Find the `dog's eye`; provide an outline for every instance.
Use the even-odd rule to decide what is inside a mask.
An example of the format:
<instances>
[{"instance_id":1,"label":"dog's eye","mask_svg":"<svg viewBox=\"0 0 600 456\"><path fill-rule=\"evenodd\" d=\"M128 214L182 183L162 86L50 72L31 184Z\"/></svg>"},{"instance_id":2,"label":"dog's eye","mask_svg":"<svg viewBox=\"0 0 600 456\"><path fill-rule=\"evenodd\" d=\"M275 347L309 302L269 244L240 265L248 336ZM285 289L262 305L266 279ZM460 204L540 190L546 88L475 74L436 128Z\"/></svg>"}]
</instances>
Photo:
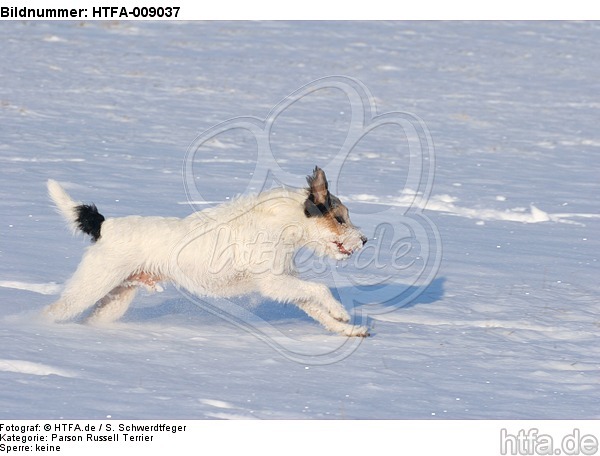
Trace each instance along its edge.
<instances>
[{"instance_id":1,"label":"dog's eye","mask_svg":"<svg viewBox=\"0 0 600 456\"><path fill-rule=\"evenodd\" d=\"M336 221L340 224L345 224L345 223L344 219L340 216L335 216Z\"/></svg>"}]
</instances>

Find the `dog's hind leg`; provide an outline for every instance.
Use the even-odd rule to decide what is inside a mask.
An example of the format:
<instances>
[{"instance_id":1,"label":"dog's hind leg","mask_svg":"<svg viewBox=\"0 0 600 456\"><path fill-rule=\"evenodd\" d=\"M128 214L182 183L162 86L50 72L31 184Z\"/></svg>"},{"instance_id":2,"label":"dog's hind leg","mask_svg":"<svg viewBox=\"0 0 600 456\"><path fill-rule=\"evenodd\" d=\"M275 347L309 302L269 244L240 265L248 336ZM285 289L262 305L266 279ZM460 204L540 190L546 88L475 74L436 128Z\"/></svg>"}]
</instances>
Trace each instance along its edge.
<instances>
[{"instance_id":1,"label":"dog's hind leg","mask_svg":"<svg viewBox=\"0 0 600 456\"><path fill-rule=\"evenodd\" d=\"M87 252L75 273L67 283L61 297L55 302L45 308L43 312L45 317L53 321L65 321L75 317L105 297L109 292L122 283L128 274L117 265L108 261L105 255L101 255L99 251L92 248Z\"/></svg>"},{"instance_id":2,"label":"dog's hind leg","mask_svg":"<svg viewBox=\"0 0 600 456\"><path fill-rule=\"evenodd\" d=\"M110 323L117 320L123 316L127 310L130 304L136 295L137 287L132 285L119 285L98 302L92 314L87 318L86 323L93 324L101 324Z\"/></svg>"}]
</instances>

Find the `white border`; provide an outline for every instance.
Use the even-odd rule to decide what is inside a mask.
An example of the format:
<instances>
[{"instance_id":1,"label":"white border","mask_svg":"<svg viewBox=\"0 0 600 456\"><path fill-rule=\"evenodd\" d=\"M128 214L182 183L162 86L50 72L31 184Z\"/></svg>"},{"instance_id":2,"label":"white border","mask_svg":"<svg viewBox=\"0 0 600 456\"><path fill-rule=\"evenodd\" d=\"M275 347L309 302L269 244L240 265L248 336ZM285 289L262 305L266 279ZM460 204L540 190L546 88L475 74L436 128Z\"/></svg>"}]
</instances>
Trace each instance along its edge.
<instances>
[{"instance_id":1,"label":"white border","mask_svg":"<svg viewBox=\"0 0 600 456\"><path fill-rule=\"evenodd\" d=\"M171 454L179 456L257 454L264 456L308 456L350 454L382 456L393 455L429 456L434 455L479 456L509 454L528 455L555 454L599 455L598 444L600 434L597 421L489 421L373 421L238 421L128 421L111 419L99 421L13 421L1 420L6 433L6 425L37 426L38 432L8 432L12 434L45 436L47 440L42 445L60 445L60 456L94 456L144 454ZM116 432L120 424L127 426L180 426L186 430L175 433L152 431L146 432ZM119 433L119 441L85 442L87 434L111 436ZM66 442L50 441L52 434L66 436L83 436L83 442ZM140 437L147 441L125 441L125 433L130 437ZM38 454L31 450L8 454ZM94 432L85 429L90 426L95 426ZM15 441L2 444L19 445ZM112 431L105 431L111 425Z\"/></svg>"},{"instance_id":2,"label":"white border","mask_svg":"<svg viewBox=\"0 0 600 456\"><path fill-rule=\"evenodd\" d=\"M279 0L222 0L211 2L180 0L113 0L109 2L102 0L29 0L7 0L1 5L9 7L48 8L87 8L109 6L129 8L147 6L176 6L180 8L177 20L429 20L585 20L600 19L600 3L587 0L571 0L567 2L524 2L520 0L506 0L502 2L484 2L472 0L424 0L405 2L385 0L371 0L364 2L309 0L292 3ZM124 18L112 17L105 20L115 20ZM90 16L85 20L94 20Z\"/></svg>"}]
</instances>

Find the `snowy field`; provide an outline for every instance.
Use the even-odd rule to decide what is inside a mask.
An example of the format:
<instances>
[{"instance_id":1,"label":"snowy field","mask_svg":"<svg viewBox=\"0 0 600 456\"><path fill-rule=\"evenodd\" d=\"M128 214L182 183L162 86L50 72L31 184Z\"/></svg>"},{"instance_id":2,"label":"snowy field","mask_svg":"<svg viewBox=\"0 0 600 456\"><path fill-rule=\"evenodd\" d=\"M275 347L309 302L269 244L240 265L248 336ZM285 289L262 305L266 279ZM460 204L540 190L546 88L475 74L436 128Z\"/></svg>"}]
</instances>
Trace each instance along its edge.
<instances>
[{"instance_id":1,"label":"snowy field","mask_svg":"<svg viewBox=\"0 0 600 456\"><path fill-rule=\"evenodd\" d=\"M0 29L0 259L0 419L167 419L257 418L262 419L600 419L600 263L600 159L600 23L249 23L5 22ZM350 208L353 219L371 240L362 254L341 265L299 256L303 277L327 283L355 316L371 325L373 337L354 341L329 333L297 309L249 297L228 302L192 300L170 284L160 293L139 297L121 322L100 329L79 323L45 324L36 319L75 269L89 240L72 236L49 203L45 185L50 177L63 183L74 198L96 203L106 217L134 214L184 216L195 210L281 182L298 187L316 163L327 170L334 191ZM252 118L270 121L260 140L240 126ZM361 138L360 121L382 121L374 115L388 113L388 120ZM208 129L239 116L246 116L220 131Z\"/></svg>"}]
</instances>

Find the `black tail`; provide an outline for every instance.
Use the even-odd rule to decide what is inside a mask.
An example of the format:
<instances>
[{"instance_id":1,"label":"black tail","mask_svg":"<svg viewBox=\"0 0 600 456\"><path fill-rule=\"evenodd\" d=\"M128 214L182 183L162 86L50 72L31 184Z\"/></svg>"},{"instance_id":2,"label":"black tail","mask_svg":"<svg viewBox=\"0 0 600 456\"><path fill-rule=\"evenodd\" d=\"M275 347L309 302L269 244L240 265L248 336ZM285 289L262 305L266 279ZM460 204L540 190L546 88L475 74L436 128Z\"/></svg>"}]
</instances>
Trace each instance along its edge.
<instances>
[{"instance_id":1,"label":"black tail","mask_svg":"<svg viewBox=\"0 0 600 456\"><path fill-rule=\"evenodd\" d=\"M95 242L101 237L101 226L105 219L103 215L98 212L97 207L93 204L87 205L83 204L75 207L75 211L77 216L76 221L77 227L82 231L92 237L92 241Z\"/></svg>"}]
</instances>

